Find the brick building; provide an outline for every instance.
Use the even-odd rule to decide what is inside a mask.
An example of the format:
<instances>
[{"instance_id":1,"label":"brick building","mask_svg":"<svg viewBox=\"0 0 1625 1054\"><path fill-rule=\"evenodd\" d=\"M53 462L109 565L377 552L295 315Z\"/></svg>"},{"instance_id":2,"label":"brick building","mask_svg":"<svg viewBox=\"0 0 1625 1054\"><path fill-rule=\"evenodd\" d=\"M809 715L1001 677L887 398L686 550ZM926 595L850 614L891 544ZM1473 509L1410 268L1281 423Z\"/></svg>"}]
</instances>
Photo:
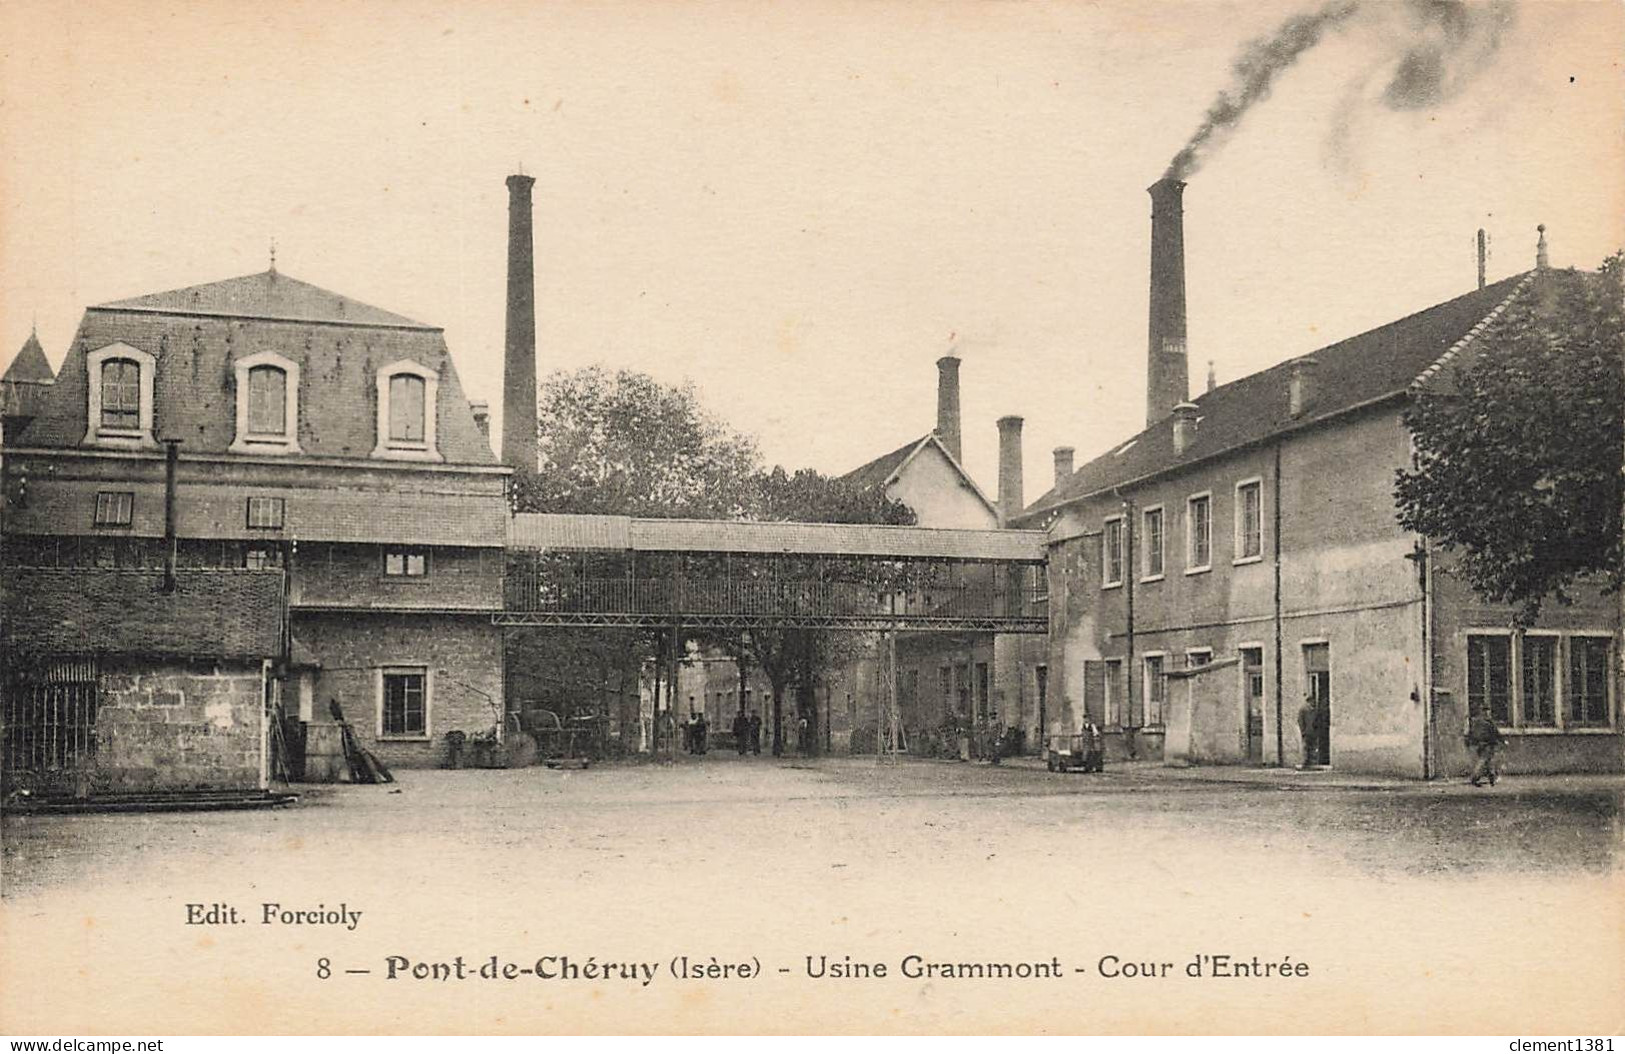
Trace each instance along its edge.
<instances>
[{"instance_id":1,"label":"brick building","mask_svg":"<svg viewBox=\"0 0 1625 1054\"><path fill-rule=\"evenodd\" d=\"M87 308L61 370L31 421L4 441L4 561L13 581L46 580L65 569L123 575L133 597L170 589L151 618L220 628L182 649L147 656L191 664L254 662L268 670L266 700L284 711L294 755L307 727L325 741L329 700L340 701L360 740L391 764L432 765L444 754L446 731L483 732L501 723L502 638L489 613L500 608L508 469L494 463L483 417L465 399L441 330L292 279L271 271ZM125 668L144 654L114 646L143 609L87 603L81 620L54 633L34 630L25 645L37 660L122 655ZM273 580L286 623L279 640L236 636L234 626L257 616L243 607L210 607L215 582L245 575ZM10 589L4 611L8 627L28 612L30 590ZM96 721L95 735L104 750L115 730ZM159 676L164 667L152 665L126 673Z\"/></svg>"},{"instance_id":2,"label":"brick building","mask_svg":"<svg viewBox=\"0 0 1625 1054\"><path fill-rule=\"evenodd\" d=\"M1329 764L1337 770L1422 777L1460 774L1469 764L1461 737L1470 700L1491 706L1512 742L1503 759L1507 771L1620 771L1625 762L1616 677L1621 631L1619 599L1581 588L1573 606L1547 604L1537 627L1515 629L1510 609L1484 602L1423 539L1399 528L1394 501L1395 472L1410 465L1411 438L1402 416L1411 398L1477 349L1474 340L1515 298L1535 296L1540 283L1563 280L1542 266L1181 402L1143 431L1065 476L1013 522L1048 529L1051 538L1049 676L1052 731L1077 728L1086 713L1107 731L1110 755L1163 758L1171 762L1297 764L1304 755L1296 716L1307 697L1329 707Z\"/></svg>"}]
</instances>

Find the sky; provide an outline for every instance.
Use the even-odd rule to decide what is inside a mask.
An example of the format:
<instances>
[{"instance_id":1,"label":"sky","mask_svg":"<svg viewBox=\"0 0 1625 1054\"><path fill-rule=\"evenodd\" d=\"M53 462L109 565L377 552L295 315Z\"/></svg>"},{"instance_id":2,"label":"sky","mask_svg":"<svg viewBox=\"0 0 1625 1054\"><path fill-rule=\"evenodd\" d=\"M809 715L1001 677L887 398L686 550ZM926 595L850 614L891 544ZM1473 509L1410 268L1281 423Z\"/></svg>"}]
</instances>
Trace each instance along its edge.
<instances>
[{"instance_id":1,"label":"sky","mask_svg":"<svg viewBox=\"0 0 1625 1054\"><path fill-rule=\"evenodd\" d=\"M839 474L927 432L935 423L936 359L951 349L962 357L965 465L991 495L996 478L997 417L1023 415L1028 502L1050 487L1052 447L1075 445L1081 463L1143 427L1150 185L1197 129L1245 45L1316 5L1267 2L711 2L707 3L123 2L6 0L0 21L0 368L36 327L52 364L60 363L86 305L266 270L274 238L278 271L444 329L467 394L500 407L509 172L534 175L539 373L600 363L696 384L708 408L758 439L767 461ZM1512 19L1451 53L1450 81L1436 105L1387 106L1385 92L1420 29L1402 4L1370 2L1326 32L1206 155L1185 193L1191 384L1199 391L1210 360L1221 384L1473 289L1476 230L1489 232L1491 281L1533 266L1537 224L1546 224L1553 265L1591 267L1625 243L1625 8L1616 3L1501 2Z\"/></svg>"}]
</instances>

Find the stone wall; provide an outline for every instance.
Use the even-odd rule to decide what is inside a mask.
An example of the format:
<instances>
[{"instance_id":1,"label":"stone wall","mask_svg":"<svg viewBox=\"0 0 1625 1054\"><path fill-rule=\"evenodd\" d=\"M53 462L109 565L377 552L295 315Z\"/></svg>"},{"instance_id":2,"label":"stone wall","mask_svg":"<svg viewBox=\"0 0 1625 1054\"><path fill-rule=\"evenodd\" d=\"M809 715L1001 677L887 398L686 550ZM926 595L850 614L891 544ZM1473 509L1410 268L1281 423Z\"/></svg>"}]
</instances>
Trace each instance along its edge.
<instances>
[{"instance_id":1,"label":"stone wall","mask_svg":"<svg viewBox=\"0 0 1625 1054\"><path fill-rule=\"evenodd\" d=\"M263 681L259 664L120 660L104 661L99 672L95 756L90 789L105 792L264 788Z\"/></svg>"}]
</instances>

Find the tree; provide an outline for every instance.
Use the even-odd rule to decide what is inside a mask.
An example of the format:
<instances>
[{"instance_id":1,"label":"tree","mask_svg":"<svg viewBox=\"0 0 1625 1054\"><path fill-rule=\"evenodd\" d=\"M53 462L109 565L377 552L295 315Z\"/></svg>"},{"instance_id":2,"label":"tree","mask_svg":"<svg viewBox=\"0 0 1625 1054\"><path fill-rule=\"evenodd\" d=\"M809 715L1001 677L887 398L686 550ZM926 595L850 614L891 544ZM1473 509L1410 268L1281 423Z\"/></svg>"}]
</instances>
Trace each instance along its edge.
<instances>
[{"instance_id":1,"label":"tree","mask_svg":"<svg viewBox=\"0 0 1625 1054\"><path fill-rule=\"evenodd\" d=\"M519 511L613 514L648 517L721 518L739 516L746 510L761 464L754 439L735 431L701 405L692 383L668 386L643 373L594 367L549 375L540 388L538 403L539 467L515 497Z\"/></svg>"},{"instance_id":2,"label":"tree","mask_svg":"<svg viewBox=\"0 0 1625 1054\"><path fill-rule=\"evenodd\" d=\"M610 371L597 366L549 375L540 388L538 402L539 465L534 477L523 482L514 497L517 511L667 517L719 518L742 515L752 500L761 470L755 440L733 430L701 404L693 384L669 385L636 371ZM564 715L587 700L596 700L601 718L612 708L624 736L637 715L635 682L642 666L659 658L660 631L531 631L515 631L508 640L509 697L520 703L544 703ZM524 554L510 559L516 567L546 575L551 567L544 554ZM619 554L601 554L595 559L610 563L625 559Z\"/></svg>"},{"instance_id":3,"label":"tree","mask_svg":"<svg viewBox=\"0 0 1625 1054\"><path fill-rule=\"evenodd\" d=\"M768 628L740 634L727 648L736 654L746 654L763 670L772 688L772 744L775 757L784 751L783 700L787 688L796 688L797 715L812 742L801 747L806 752L816 752L819 729L815 690L829 670L855 657L862 644L849 633L801 628ZM755 518L771 521L901 525L914 525L917 517L905 503L888 498L880 488L861 488L806 468L792 473L777 466L756 478L751 509ZM840 582L864 586L878 594L885 588L885 573L871 561L821 561L798 559L779 566L781 582L799 584L799 588L814 588L814 583Z\"/></svg>"},{"instance_id":4,"label":"tree","mask_svg":"<svg viewBox=\"0 0 1625 1054\"><path fill-rule=\"evenodd\" d=\"M1625 542L1622 538L1622 454L1625 450L1625 330L1622 326L1622 255L1617 253L1595 274L1571 271L1540 273L1531 292L1513 303L1475 339L1473 356L1454 375L1447 391L1418 395L1405 414L1417 448L1414 467L1397 474L1396 496L1401 524L1460 556L1460 567L1477 592L1490 600L1516 605L1520 623L1533 622L1548 597L1568 605L1576 582L1599 579L1609 592L1625 586Z\"/></svg>"}]
</instances>

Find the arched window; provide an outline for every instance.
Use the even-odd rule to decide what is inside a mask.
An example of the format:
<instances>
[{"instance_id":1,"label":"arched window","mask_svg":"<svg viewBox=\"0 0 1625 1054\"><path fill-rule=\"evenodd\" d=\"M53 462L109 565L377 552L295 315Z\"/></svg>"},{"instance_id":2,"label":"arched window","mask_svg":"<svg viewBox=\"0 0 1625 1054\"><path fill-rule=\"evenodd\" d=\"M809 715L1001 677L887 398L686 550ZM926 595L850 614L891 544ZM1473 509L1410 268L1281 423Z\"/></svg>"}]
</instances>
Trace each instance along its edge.
<instances>
[{"instance_id":1,"label":"arched window","mask_svg":"<svg viewBox=\"0 0 1625 1054\"><path fill-rule=\"evenodd\" d=\"M278 367L266 365L252 367L248 373L248 433L253 436L284 436L286 430L287 372Z\"/></svg>"},{"instance_id":2,"label":"arched window","mask_svg":"<svg viewBox=\"0 0 1625 1054\"><path fill-rule=\"evenodd\" d=\"M104 360L101 369L101 428L134 431L141 427L141 395L140 368L137 362L122 357Z\"/></svg>"},{"instance_id":3,"label":"arched window","mask_svg":"<svg viewBox=\"0 0 1625 1054\"><path fill-rule=\"evenodd\" d=\"M233 364L236 384L236 437L229 449L233 453L281 455L301 453L298 438L300 367L298 363L274 351L265 350L238 358Z\"/></svg>"},{"instance_id":4,"label":"arched window","mask_svg":"<svg viewBox=\"0 0 1625 1054\"><path fill-rule=\"evenodd\" d=\"M371 456L390 459L420 461L443 461L437 446L436 411L440 375L435 370L412 359L402 359L381 368L376 374L377 444Z\"/></svg>"},{"instance_id":5,"label":"arched window","mask_svg":"<svg viewBox=\"0 0 1625 1054\"><path fill-rule=\"evenodd\" d=\"M393 442L421 443L425 441L425 397L426 385L423 377L410 374L396 374L389 378L389 439Z\"/></svg>"},{"instance_id":6,"label":"arched window","mask_svg":"<svg viewBox=\"0 0 1625 1054\"><path fill-rule=\"evenodd\" d=\"M86 430L84 444L123 448L151 449L156 447L153 434L156 358L144 350L123 342L113 342L85 353Z\"/></svg>"}]
</instances>

